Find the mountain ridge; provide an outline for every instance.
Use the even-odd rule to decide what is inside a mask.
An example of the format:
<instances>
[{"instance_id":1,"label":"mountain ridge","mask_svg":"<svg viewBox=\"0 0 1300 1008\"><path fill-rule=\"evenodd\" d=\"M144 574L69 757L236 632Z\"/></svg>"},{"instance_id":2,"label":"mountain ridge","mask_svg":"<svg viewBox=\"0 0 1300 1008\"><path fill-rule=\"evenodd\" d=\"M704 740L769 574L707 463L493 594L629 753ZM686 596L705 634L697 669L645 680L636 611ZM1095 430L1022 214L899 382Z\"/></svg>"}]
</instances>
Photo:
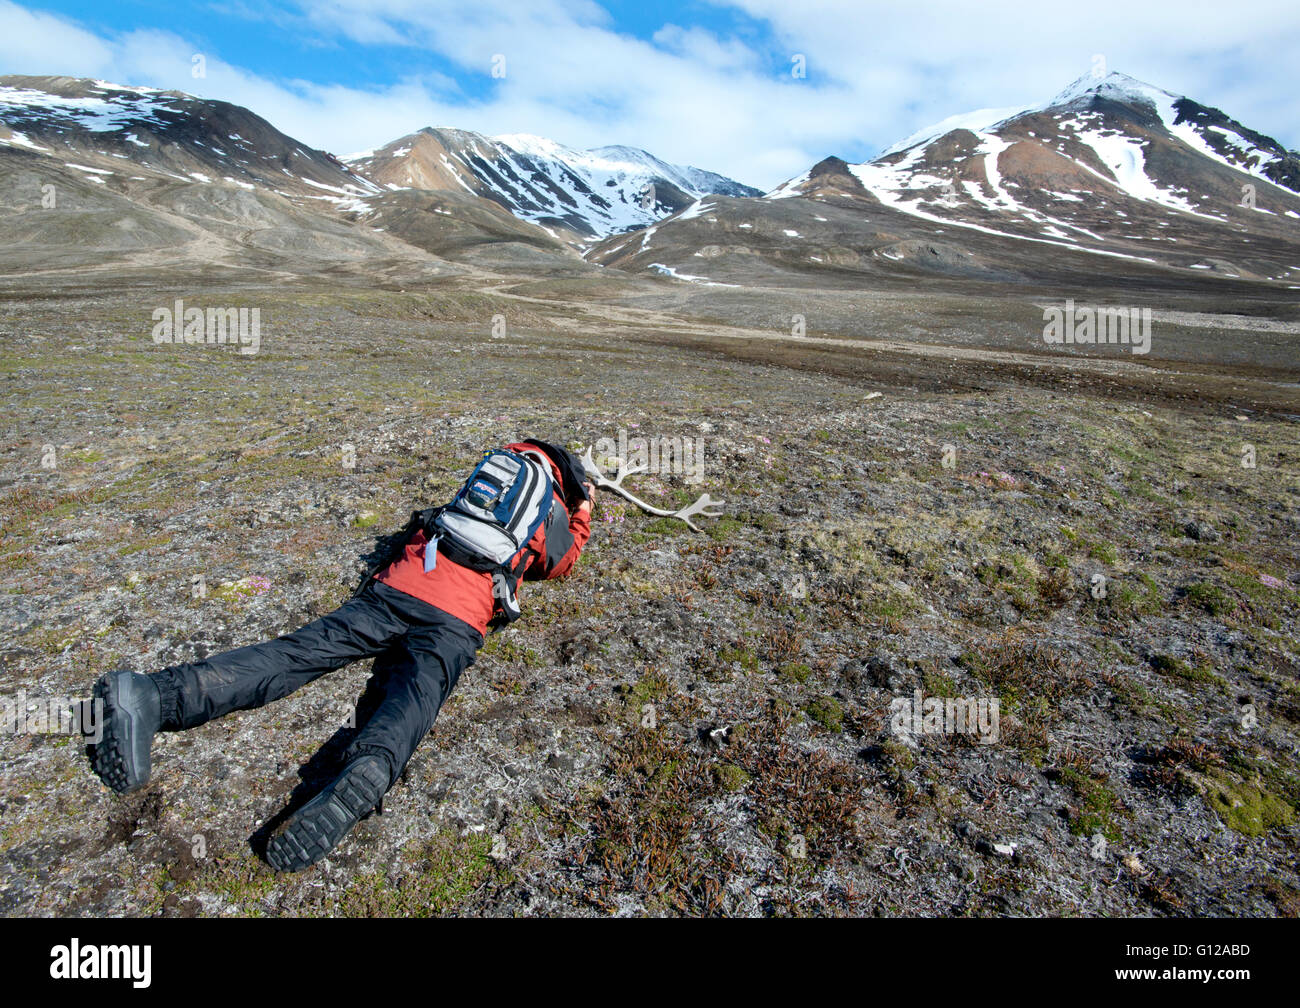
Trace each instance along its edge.
<instances>
[{"instance_id":1,"label":"mountain ridge","mask_svg":"<svg viewBox=\"0 0 1300 1008\"><path fill-rule=\"evenodd\" d=\"M517 216L548 229L583 240L647 226L706 195L759 196L761 191L704 169L671 164L642 149L623 145L611 145L580 151L544 137L527 134L486 135L458 128L425 127L373 150L349 156L347 164L387 188L461 189L503 206Z\"/></svg>"},{"instance_id":2,"label":"mountain ridge","mask_svg":"<svg viewBox=\"0 0 1300 1008\"><path fill-rule=\"evenodd\" d=\"M298 142L247 108L184 94L78 78L18 76L0 78L0 168L9 173L11 193L52 177L79 203L77 220L34 213L31 197L11 198L4 235L36 260L84 263L100 253L128 257L177 241L199 262L206 255L235 270L249 263L295 270L402 256L436 272L450 267L443 257L504 255L507 261L573 268L576 260L697 282L788 282L793 275L827 284L920 273L1005 281L1043 275L1042 246L1110 261L1103 269L1150 269L1294 285L1300 278L1295 224L1300 218L1300 157L1214 108L1120 74L1079 78L1045 104L1005 115L998 109L953 116L912 135L872 161L854 165L832 155L765 194L703 169L669 164L641 148L611 144L579 152L547 138L519 133L492 137L452 127L427 127L345 160Z\"/></svg>"},{"instance_id":3,"label":"mountain ridge","mask_svg":"<svg viewBox=\"0 0 1300 1008\"><path fill-rule=\"evenodd\" d=\"M1006 114L1005 109L953 116L913 134L873 160L853 165L832 155L755 200L720 203L713 214L682 213L657 224L640 244L610 238L589 252L587 258L606 265L728 282L775 267L788 277L821 274L828 283L915 270L967 277L1043 276L1053 272L1041 259L1044 247L1114 261L1097 267L1114 273L1141 267L1295 285L1300 273L1295 222L1300 220L1300 194L1286 184L1300 179L1300 161L1274 140L1202 104L1119 73L1100 78L1082 77L1045 104Z\"/></svg>"}]
</instances>

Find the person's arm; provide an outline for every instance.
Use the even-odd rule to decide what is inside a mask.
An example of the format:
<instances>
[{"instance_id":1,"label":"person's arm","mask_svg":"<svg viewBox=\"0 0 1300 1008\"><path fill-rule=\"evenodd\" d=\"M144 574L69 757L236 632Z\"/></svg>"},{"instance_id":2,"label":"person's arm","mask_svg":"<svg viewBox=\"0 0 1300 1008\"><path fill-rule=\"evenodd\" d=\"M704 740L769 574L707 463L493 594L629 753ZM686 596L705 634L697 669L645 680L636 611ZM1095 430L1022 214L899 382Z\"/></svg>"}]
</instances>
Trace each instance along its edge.
<instances>
[{"instance_id":1,"label":"person's arm","mask_svg":"<svg viewBox=\"0 0 1300 1008\"><path fill-rule=\"evenodd\" d=\"M591 514L595 498L595 489L588 485L589 499L583 502L570 517L569 530L573 543L558 563L552 566L546 578L551 579L565 576L570 573L591 533Z\"/></svg>"}]
</instances>

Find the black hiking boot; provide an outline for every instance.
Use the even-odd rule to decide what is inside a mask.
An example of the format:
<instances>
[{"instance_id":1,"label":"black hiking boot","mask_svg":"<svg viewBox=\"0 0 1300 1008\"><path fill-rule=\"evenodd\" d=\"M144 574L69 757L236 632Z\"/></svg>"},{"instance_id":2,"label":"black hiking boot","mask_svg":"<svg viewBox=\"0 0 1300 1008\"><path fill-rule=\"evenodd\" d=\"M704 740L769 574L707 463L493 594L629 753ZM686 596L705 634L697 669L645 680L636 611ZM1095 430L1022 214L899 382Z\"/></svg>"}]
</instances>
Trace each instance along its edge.
<instances>
[{"instance_id":1,"label":"black hiking boot","mask_svg":"<svg viewBox=\"0 0 1300 1008\"><path fill-rule=\"evenodd\" d=\"M356 757L348 763L338 777L276 829L267 842L266 860L277 871L301 871L326 856L364 815L378 806L389 786L390 776L386 761L378 755L369 754Z\"/></svg>"},{"instance_id":2,"label":"black hiking boot","mask_svg":"<svg viewBox=\"0 0 1300 1008\"><path fill-rule=\"evenodd\" d=\"M150 777L152 739L161 726L161 697L157 687L149 676L123 669L104 674L95 684L92 699L102 701L101 738L88 746L91 766L102 782L116 792L123 793L134 791L144 786Z\"/></svg>"}]
</instances>

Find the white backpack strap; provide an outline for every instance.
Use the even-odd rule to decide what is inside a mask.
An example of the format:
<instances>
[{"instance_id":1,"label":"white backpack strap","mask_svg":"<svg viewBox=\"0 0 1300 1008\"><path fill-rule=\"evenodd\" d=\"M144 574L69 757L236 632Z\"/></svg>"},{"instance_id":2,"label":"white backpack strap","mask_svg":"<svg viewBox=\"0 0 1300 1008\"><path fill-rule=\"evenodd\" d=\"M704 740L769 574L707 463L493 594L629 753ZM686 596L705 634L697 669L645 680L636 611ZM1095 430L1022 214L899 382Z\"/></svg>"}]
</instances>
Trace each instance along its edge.
<instances>
[{"instance_id":1,"label":"white backpack strap","mask_svg":"<svg viewBox=\"0 0 1300 1008\"><path fill-rule=\"evenodd\" d=\"M553 474L550 461L545 454L536 449L531 448L522 451L518 454L528 457L537 462L549 482L554 483L554 474Z\"/></svg>"}]
</instances>

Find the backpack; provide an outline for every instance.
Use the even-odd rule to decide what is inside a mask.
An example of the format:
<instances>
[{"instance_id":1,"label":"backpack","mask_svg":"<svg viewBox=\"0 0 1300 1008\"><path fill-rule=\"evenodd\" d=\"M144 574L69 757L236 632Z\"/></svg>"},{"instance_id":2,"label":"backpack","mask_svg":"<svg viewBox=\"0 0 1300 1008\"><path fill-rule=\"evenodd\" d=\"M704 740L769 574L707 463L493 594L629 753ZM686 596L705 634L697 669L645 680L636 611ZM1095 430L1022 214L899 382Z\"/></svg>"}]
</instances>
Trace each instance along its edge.
<instances>
[{"instance_id":1,"label":"backpack","mask_svg":"<svg viewBox=\"0 0 1300 1008\"><path fill-rule=\"evenodd\" d=\"M430 540L425 549L425 572L435 569L439 551L459 565L493 574L493 590L508 623L520 615L515 595L519 578L537 554L529 548L519 563L512 567L511 560L523 551L551 512L553 491L549 465L543 459L505 450L486 451L481 461L450 503L441 508L431 522Z\"/></svg>"},{"instance_id":2,"label":"backpack","mask_svg":"<svg viewBox=\"0 0 1300 1008\"><path fill-rule=\"evenodd\" d=\"M486 453L455 496L445 505L413 512L410 520L385 555L369 568L355 594L359 594L376 575L397 558L416 531L424 530L429 540L425 548L425 572L435 569L439 554L462 566L492 575L493 591L499 613L492 622L493 630L521 616L516 596L518 583L538 554L528 546L537 531L553 514L553 485L550 467L543 454L531 450L523 453L498 449Z\"/></svg>"}]
</instances>

